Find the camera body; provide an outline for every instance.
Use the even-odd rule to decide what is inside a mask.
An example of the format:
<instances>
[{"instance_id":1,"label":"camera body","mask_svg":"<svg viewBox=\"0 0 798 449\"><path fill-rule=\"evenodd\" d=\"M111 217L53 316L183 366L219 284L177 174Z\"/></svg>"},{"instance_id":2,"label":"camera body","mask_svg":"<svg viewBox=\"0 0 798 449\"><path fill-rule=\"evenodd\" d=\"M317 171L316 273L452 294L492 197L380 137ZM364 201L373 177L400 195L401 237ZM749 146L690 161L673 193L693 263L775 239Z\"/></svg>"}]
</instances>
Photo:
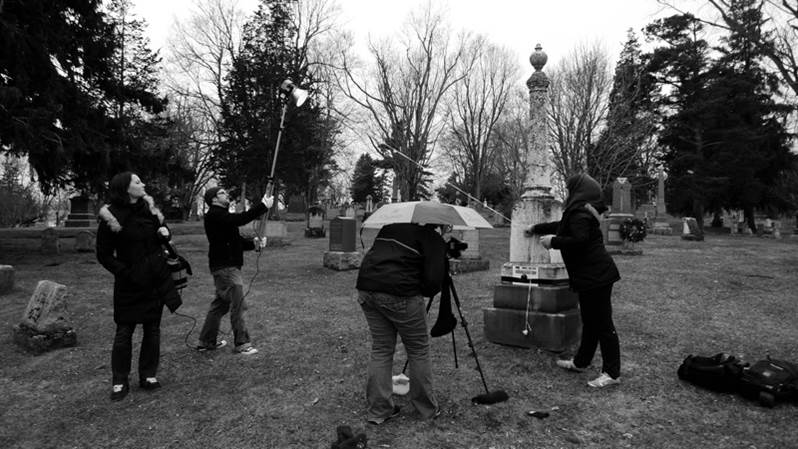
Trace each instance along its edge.
<instances>
[{"instance_id":1,"label":"camera body","mask_svg":"<svg viewBox=\"0 0 798 449\"><path fill-rule=\"evenodd\" d=\"M461 257L463 251L464 251L468 248L468 244L457 239L453 237L449 237L451 238L446 242L446 253L449 258L457 259Z\"/></svg>"}]
</instances>

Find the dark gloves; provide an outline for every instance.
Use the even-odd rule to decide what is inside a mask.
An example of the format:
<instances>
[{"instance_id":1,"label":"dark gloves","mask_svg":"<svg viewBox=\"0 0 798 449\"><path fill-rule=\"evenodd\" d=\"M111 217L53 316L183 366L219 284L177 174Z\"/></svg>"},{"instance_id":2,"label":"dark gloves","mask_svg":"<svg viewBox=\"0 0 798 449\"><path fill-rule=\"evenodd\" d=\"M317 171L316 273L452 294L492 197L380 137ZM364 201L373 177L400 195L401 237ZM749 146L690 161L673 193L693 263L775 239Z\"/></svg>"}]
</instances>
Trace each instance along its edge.
<instances>
[{"instance_id":1,"label":"dark gloves","mask_svg":"<svg viewBox=\"0 0 798 449\"><path fill-rule=\"evenodd\" d=\"M364 432L354 436L351 427L347 426L338 426L336 430L338 440L331 445L331 449L367 449L367 438Z\"/></svg>"},{"instance_id":2,"label":"dark gloves","mask_svg":"<svg viewBox=\"0 0 798 449\"><path fill-rule=\"evenodd\" d=\"M531 237L535 235L536 234L535 229L535 224L528 229L524 231L524 235L527 237Z\"/></svg>"}]
</instances>

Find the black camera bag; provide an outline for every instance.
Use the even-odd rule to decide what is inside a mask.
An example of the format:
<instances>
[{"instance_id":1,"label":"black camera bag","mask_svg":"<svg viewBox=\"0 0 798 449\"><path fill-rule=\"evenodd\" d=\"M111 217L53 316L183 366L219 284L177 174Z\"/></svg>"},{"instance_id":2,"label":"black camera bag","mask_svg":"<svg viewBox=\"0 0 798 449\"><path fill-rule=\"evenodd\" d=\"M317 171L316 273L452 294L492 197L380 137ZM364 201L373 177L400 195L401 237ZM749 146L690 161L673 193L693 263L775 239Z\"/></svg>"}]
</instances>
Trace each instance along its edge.
<instances>
[{"instance_id":1,"label":"black camera bag","mask_svg":"<svg viewBox=\"0 0 798 449\"><path fill-rule=\"evenodd\" d=\"M720 392L734 392L738 391L740 379L744 368L748 364L744 364L738 359L728 354L720 353L710 357L690 355L684 359L677 371L678 377L683 380L704 388Z\"/></svg>"}]
</instances>

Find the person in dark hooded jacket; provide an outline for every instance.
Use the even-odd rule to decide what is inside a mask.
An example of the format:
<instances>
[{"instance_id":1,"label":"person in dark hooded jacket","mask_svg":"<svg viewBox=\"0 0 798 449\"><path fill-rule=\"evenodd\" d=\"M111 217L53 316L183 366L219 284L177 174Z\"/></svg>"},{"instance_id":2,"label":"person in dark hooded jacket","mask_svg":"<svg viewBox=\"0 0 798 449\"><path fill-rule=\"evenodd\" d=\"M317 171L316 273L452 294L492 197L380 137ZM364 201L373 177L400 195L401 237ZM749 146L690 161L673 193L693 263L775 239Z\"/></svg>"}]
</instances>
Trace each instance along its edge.
<instances>
[{"instance_id":1,"label":"person in dark hooded jacket","mask_svg":"<svg viewBox=\"0 0 798 449\"><path fill-rule=\"evenodd\" d=\"M169 241L170 232L161 213L155 206L152 197L145 194L145 185L135 173L123 172L113 177L109 184L110 204L103 206L100 211L96 245L97 258L101 265L114 275L113 312L116 329L112 350L112 400L122 400L129 391L128 377L131 369L132 349L132 336L137 325L141 323L143 330L138 368L140 388L153 391L161 386L156 377L160 354L160 325L163 306L167 306L173 312L179 307L182 301L173 281L162 244Z\"/></svg>"},{"instance_id":2,"label":"person in dark hooded jacket","mask_svg":"<svg viewBox=\"0 0 798 449\"><path fill-rule=\"evenodd\" d=\"M572 360L557 360L557 365L569 371L582 372L591 362L599 345L602 356L602 372L597 378L588 382L590 387L603 387L620 383L620 354L619 341L612 317L611 297L613 284L621 278L612 258L606 250L600 225L600 214L607 210L602 198L602 192L599 184L587 174L579 174L569 177L566 183L568 193L561 220L557 222L536 224L526 231L527 236L541 235L540 242L547 249L552 248L560 250L569 276L571 288L578 293L582 323L582 332L580 346Z\"/></svg>"}]
</instances>

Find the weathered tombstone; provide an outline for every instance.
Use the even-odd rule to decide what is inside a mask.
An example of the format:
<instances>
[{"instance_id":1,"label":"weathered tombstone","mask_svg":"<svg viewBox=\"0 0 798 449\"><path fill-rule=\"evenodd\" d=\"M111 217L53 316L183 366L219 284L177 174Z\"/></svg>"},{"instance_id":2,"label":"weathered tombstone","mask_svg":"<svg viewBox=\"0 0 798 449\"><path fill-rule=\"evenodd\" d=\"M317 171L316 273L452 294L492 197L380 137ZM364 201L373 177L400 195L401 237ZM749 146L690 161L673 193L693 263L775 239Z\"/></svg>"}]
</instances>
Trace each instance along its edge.
<instances>
[{"instance_id":1,"label":"weathered tombstone","mask_svg":"<svg viewBox=\"0 0 798 449\"><path fill-rule=\"evenodd\" d=\"M60 244L59 236L55 227L49 227L42 231L41 236L41 244L40 249L42 253L47 254L60 254L61 249Z\"/></svg>"},{"instance_id":2,"label":"weathered tombstone","mask_svg":"<svg viewBox=\"0 0 798 449\"><path fill-rule=\"evenodd\" d=\"M613 184L613 200L611 212L606 221L606 225L605 243L608 245L622 246L624 242L620 232L621 225L625 220L634 218L631 206L631 183L625 178L619 177Z\"/></svg>"},{"instance_id":3,"label":"weathered tombstone","mask_svg":"<svg viewBox=\"0 0 798 449\"><path fill-rule=\"evenodd\" d=\"M94 252L96 247L96 237L93 231L83 230L76 235L75 240L75 250L78 252Z\"/></svg>"},{"instance_id":4,"label":"weathered tombstone","mask_svg":"<svg viewBox=\"0 0 798 449\"><path fill-rule=\"evenodd\" d=\"M700 241L704 241L704 236L702 231L698 225L697 220L693 217L683 217L683 230L681 238L685 240Z\"/></svg>"},{"instance_id":5,"label":"weathered tombstone","mask_svg":"<svg viewBox=\"0 0 798 449\"><path fill-rule=\"evenodd\" d=\"M76 346L76 335L68 318L67 299L67 286L47 280L41 280L38 284L27 306L20 323L13 328L14 340L17 344L35 353L42 353L52 349Z\"/></svg>"},{"instance_id":6,"label":"weathered tombstone","mask_svg":"<svg viewBox=\"0 0 798 449\"><path fill-rule=\"evenodd\" d=\"M501 266L501 283L494 286L493 307L483 307L484 334L486 339L494 343L530 348L536 347L551 351L561 351L579 340L580 320L576 294L568 288L568 275L558 250L548 250L540 244L538 236L526 237L525 232L532 224L560 220L562 204L551 193L549 166L545 156L548 146L547 138L546 115L550 81L542 69L548 58L538 43L529 60L535 71L527 82L529 93L529 141L525 155L527 174L519 201L514 204L510 226L510 260ZM541 310L533 299L541 296L552 297L551 306Z\"/></svg>"},{"instance_id":7,"label":"weathered tombstone","mask_svg":"<svg viewBox=\"0 0 798 449\"><path fill-rule=\"evenodd\" d=\"M0 265L0 295L11 291L14 287L15 273L14 267L10 265Z\"/></svg>"},{"instance_id":8,"label":"weathered tombstone","mask_svg":"<svg viewBox=\"0 0 798 449\"><path fill-rule=\"evenodd\" d=\"M323 266L340 271L359 268L362 256L360 252L356 250L357 226L357 220L353 217L337 217L330 220L329 231L329 251L324 253Z\"/></svg>"},{"instance_id":9,"label":"weathered tombstone","mask_svg":"<svg viewBox=\"0 0 798 449\"><path fill-rule=\"evenodd\" d=\"M326 230L324 225L325 219L325 210L322 206L314 205L309 207L307 211L308 217L307 227L305 233L305 237L322 237L326 236Z\"/></svg>"}]
</instances>

